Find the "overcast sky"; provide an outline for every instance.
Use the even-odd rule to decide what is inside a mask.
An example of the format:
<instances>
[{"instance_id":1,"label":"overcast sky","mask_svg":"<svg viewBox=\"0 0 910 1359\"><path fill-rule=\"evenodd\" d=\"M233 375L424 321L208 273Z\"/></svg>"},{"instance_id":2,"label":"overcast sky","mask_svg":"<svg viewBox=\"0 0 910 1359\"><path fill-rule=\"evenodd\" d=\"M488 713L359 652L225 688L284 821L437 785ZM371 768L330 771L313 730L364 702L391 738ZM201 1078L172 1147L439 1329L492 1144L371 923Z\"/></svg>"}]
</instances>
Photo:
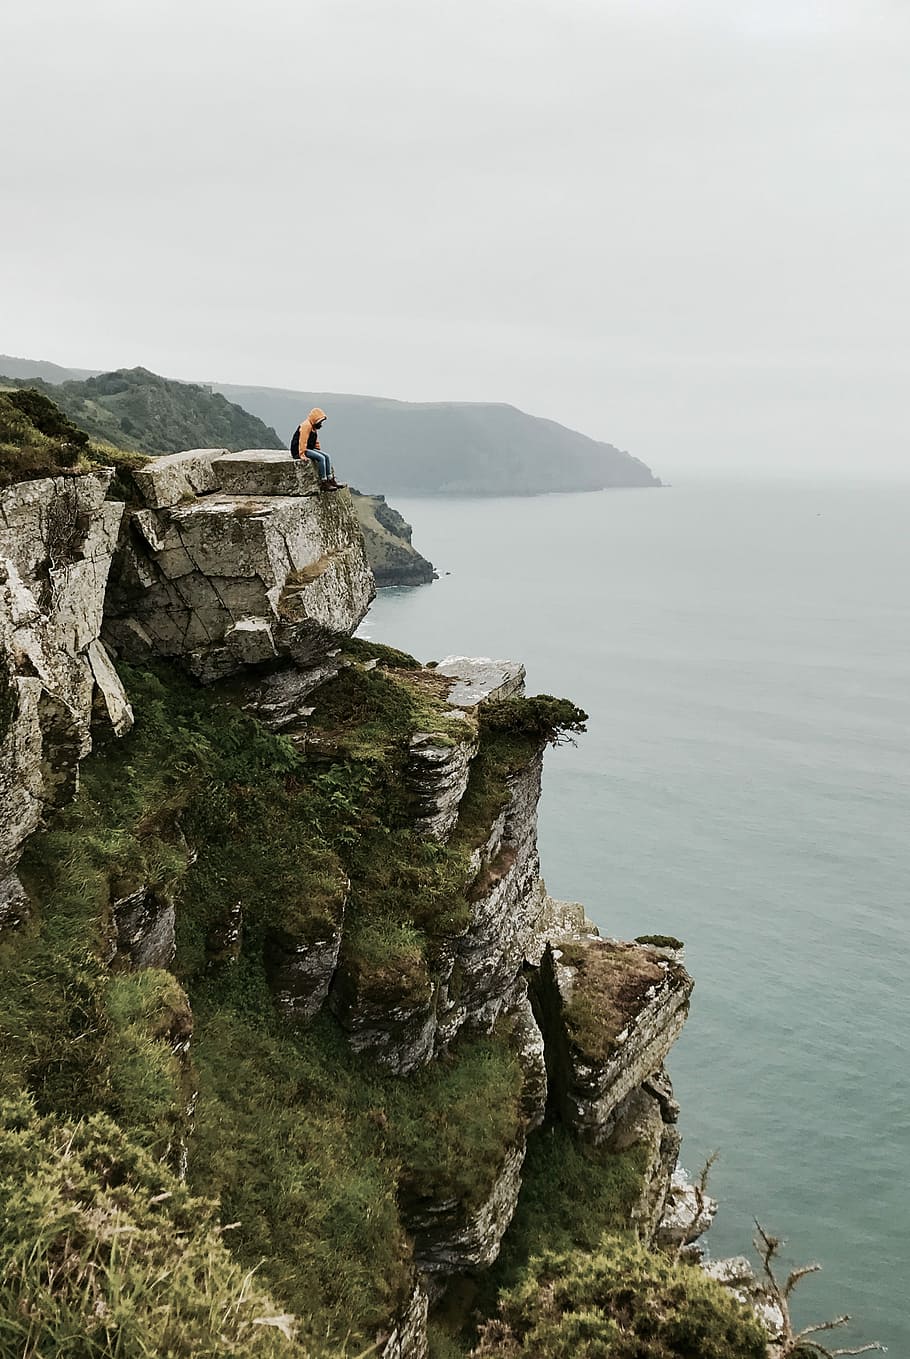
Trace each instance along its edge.
<instances>
[{"instance_id":1,"label":"overcast sky","mask_svg":"<svg viewBox=\"0 0 910 1359\"><path fill-rule=\"evenodd\" d=\"M429 399L506 401L628 448L671 479L702 468L908 473L910 10L908 0L280 0L31 0L5 9L3 24L0 351L90 368L142 364L171 376Z\"/></svg>"}]
</instances>

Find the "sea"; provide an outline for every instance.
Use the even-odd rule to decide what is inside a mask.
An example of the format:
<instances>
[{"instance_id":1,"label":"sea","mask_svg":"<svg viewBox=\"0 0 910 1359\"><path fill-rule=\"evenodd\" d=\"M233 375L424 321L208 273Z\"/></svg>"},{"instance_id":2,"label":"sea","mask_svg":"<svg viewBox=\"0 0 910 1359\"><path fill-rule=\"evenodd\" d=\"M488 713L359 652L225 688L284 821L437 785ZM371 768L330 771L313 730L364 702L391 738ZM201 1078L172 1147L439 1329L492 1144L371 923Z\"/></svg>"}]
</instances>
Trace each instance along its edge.
<instances>
[{"instance_id":1,"label":"sea","mask_svg":"<svg viewBox=\"0 0 910 1359\"><path fill-rule=\"evenodd\" d=\"M910 1359L910 908L910 485L707 481L672 487L501 499L395 499L441 576L431 586L381 591L361 633L437 661L449 654L518 658L527 665L527 692L568 696L589 713L588 733L547 755L539 832L543 869L552 896L583 902L603 933L622 938L658 932L682 937L696 986L689 1021L668 1065L682 1106L683 1162L693 1174L716 1151L709 1187L721 1205L706 1243L712 1257L751 1253L756 1221L783 1241L783 1266L817 1261L823 1269L798 1287L793 1311L801 1325L850 1313L850 1327L827 1338L833 1347L880 1340L897 1359Z\"/></svg>"}]
</instances>

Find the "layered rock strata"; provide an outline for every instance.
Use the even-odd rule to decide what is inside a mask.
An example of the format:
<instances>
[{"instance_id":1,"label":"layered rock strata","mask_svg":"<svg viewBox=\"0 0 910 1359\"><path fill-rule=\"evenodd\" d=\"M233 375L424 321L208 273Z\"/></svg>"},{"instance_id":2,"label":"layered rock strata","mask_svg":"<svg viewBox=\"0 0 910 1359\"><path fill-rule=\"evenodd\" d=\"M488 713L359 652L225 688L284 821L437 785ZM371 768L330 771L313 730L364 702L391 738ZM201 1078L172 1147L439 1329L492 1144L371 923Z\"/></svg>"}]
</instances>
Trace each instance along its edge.
<instances>
[{"instance_id":1,"label":"layered rock strata","mask_svg":"<svg viewBox=\"0 0 910 1359\"><path fill-rule=\"evenodd\" d=\"M23 844L39 825L46 807L71 797L77 789L79 761L91 750L93 736L123 735L132 724L132 713L119 679L100 639L106 586L124 507L105 499L112 471L80 476L48 478L15 484L0 493L0 804L0 927L17 923L26 912L25 896L14 872Z\"/></svg>"},{"instance_id":2,"label":"layered rock strata","mask_svg":"<svg viewBox=\"0 0 910 1359\"><path fill-rule=\"evenodd\" d=\"M666 1056L681 1031L686 1018L693 982L680 962L667 959L658 951L645 946L586 936L546 947L534 993L539 1016L549 1043L552 1103L562 1121L582 1137L599 1144L611 1135L626 1106L627 1099L661 1071ZM655 1091L650 1097L659 1108L662 1104Z\"/></svg>"}]
</instances>

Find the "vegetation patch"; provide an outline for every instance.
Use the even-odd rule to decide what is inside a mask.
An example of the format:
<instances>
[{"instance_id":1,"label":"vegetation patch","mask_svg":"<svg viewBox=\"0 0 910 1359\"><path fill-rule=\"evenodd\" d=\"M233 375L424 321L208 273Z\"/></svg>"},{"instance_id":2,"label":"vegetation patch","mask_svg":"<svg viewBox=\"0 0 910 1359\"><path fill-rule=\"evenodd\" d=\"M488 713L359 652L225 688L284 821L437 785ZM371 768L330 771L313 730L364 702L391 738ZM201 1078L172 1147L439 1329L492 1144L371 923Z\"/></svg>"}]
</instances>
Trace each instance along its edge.
<instances>
[{"instance_id":1,"label":"vegetation patch","mask_svg":"<svg viewBox=\"0 0 910 1359\"><path fill-rule=\"evenodd\" d=\"M365 661L376 659L385 668L414 670L422 668L420 662L410 654L390 646L364 638L352 637L342 645L342 651L356 660Z\"/></svg>"},{"instance_id":2,"label":"vegetation patch","mask_svg":"<svg viewBox=\"0 0 910 1359\"><path fill-rule=\"evenodd\" d=\"M193 1095L193 1083L186 1051L192 1033L192 1017L187 995L170 972L152 968L110 977L104 998L111 1025L110 1058L111 1112L122 1126L130 1129L132 1136L161 1159L179 1161L186 1129L187 1112Z\"/></svg>"},{"instance_id":3,"label":"vegetation patch","mask_svg":"<svg viewBox=\"0 0 910 1359\"><path fill-rule=\"evenodd\" d=\"M481 725L489 732L501 733L542 744L559 744L572 740L573 735L585 732L588 714L568 700L546 695L538 695L530 698L513 697L484 704L481 711Z\"/></svg>"},{"instance_id":4,"label":"vegetation patch","mask_svg":"<svg viewBox=\"0 0 910 1359\"><path fill-rule=\"evenodd\" d=\"M685 946L683 941L673 936L657 934L648 934L635 937L635 942L642 945L649 945L656 948L670 949L676 951L682 950Z\"/></svg>"},{"instance_id":5,"label":"vegetation patch","mask_svg":"<svg viewBox=\"0 0 910 1359\"><path fill-rule=\"evenodd\" d=\"M453 1197L470 1209L483 1202L520 1127L521 1071L507 1044L495 1038L460 1045L452 1057L405 1080L381 1072L372 1062L354 1056L331 1019L321 1015L306 1031L254 1024L237 1013L197 1011L198 1036L193 1045L200 1082L197 1127L190 1154L190 1183L203 1193L222 1193L223 1219L241 1223L232 1239L240 1258L253 1266L261 1260L263 1277L293 1309L310 1314L312 1328L365 1343L404 1304L412 1285L411 1252L398 1201L429 1196L437 1201Z\"/></svg>"},{"instance_id":6,"label":"vegetation patch","mask_svg":"<svg viewBox=\"0 0 910 1359\"><path fill-rule=\"evenodd\" d=\"M69 1355L99 1359L272 1359L302 1352L292 1345L293 1322L225 1248L214 1202L197 1197L104 1115L78 1120L39 1116L29 1099L0 1102L0 1199L5 1207L0 1228L0 1352L6 1355Z\"/></svg>"},{"instance_id":7,"label":"vegetation patch","mask_svg":"<svg viewBox=\"0 0 910 1359\"><path fill-rule=\"evenodd\" d=\"M606 1234L595 1251L548 1252L532 1259L521 1281L501 1297L499 1317L482 1327L481 1341L472 1354L495 1359L637 1359L765 1359L768 1339L754 1315L696 1266L645 1248L634 1237Z\"/></svg>"},{"instance_id":8,"label":"vegetation patch","mask_svg":"<svg viewBox=\"0 0 910 1359\"><path fill-rule=\"evenodd\" d=\"M52 385L36 378L9 380L13 386L32 388L58 405L72 421L93 438L132 451L161 454L202 447L222 447L234 449L282 447L275 431L251 414L206 387L163 378L141 367Z\"/></svg>"},{"instance_id":9,"label":"vegetation patch","mask_svg":"<svg viewBox=\"0 0 910 1359\"><path fill-rule=\"evenodd\" d=\"M570 996L564 1007L563 1016L570 1040L589 1057L605 1061L615 1049L617 1037L642 1008L649 990L663 982L666 974L655 957L642 947L598 940L575 943L560 943L561 964L574 970Z\"/></svg>"},{"instance_id":10,"label":"vegetation patch","mask_svg":"<svg viewBox=\"0 0 910 1359\"><path fill-rule=\"evenodd\" d=\"M48 395L33 386L22 386L0 390L0 490L18 482L64 475L78 475L113 465L119 474L142 464L146 459L138 454L125 453L114 445L92 443L88 433L73 422Z\"/></svg>"}]
</instances>

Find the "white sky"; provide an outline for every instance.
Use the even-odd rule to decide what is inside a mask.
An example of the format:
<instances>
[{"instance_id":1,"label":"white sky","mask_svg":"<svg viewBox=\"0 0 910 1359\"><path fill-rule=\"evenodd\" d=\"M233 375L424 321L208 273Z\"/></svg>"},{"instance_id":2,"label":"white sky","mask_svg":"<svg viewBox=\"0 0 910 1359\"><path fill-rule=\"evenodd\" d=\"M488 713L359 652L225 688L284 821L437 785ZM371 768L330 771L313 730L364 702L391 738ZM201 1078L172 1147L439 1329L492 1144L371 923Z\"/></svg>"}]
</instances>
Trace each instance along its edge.
<instances>
[{"instance_id":1,"label":"white sky","mask_svg":"<svg viewBox=\"0 0 910 1359\"><path fill-rule=\"evenodd\" d=\"M627 447L668 478L707 468L910 474L907 402L910 4L905 0L282 0L32 0L3 15L0 351L90 368L141 364L172 376L429 399L504 400Z\"/></svg>"}]
</instances>

